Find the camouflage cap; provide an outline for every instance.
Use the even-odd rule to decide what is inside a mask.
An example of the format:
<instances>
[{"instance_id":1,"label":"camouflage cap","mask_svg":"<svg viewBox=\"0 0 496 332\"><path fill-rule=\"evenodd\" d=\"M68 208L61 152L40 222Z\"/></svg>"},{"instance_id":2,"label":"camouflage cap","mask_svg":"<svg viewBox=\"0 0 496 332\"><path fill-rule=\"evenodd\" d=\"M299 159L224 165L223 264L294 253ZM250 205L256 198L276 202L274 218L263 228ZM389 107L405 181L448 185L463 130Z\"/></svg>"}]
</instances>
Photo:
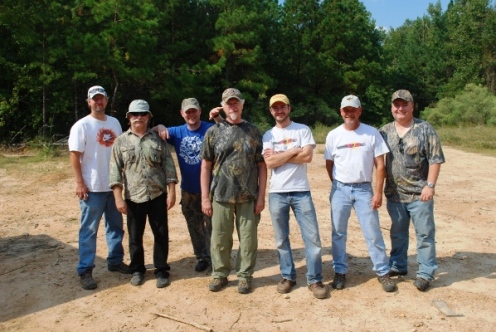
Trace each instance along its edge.
<instances>
[{"instance_id":1,"label":"camouflage cap","mask_svg":"<svg viewBox=\"0 0 496 332\"><path fill-rule=\"evenodd\" d=\"M404 100L408 102L414 102L413 97L409 91L401 89L402 90L398 90L392 94L392 101L397 100L395 99L400 99Z\"/></svg>"},{"instance_id":2,"label":"camouflage cap","mask_svg":"<svg viewBox=\"0 0 496 332\"><path fill-rule=\"evenodd\" d=\"M233 88L229 88L225 90L222 95L222 102L226 103L229 99L234 98L235 98L241 101L245 101L244 100L241 93L238 89Z\"/></svg>"},{"instance_id":3,"label":"camouflage cap","mask_svg":"<svg viewBox=\"0 0 496 332\"><path fill-rule=\"evenodd\" d=\"M186 111L190 109L193 109L200 110L200 106L198 100L195 98L187 98L182 101L181 109L182 111Z\"/></svg>"}]
</instances>

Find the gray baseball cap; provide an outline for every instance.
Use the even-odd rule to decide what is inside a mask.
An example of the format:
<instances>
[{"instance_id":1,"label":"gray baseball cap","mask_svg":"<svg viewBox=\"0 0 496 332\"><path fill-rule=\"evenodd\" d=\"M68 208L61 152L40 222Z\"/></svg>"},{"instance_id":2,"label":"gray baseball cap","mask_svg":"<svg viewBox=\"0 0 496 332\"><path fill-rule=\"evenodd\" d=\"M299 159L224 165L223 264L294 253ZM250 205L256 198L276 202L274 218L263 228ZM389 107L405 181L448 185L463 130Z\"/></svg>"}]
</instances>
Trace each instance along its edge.
<instances>
[{"instance_id":1,"label":"gray baseball cap","mask_svg":"<svg viewBox=\"0 0 496 332\"><path fill-rule=\"evenodd\" d=\"M189 109L193 109L200 110L200 106L198 100L194 98L187 98L182 101L181 109L182 111L186 111Z\"/></svg>"}]
</instances>

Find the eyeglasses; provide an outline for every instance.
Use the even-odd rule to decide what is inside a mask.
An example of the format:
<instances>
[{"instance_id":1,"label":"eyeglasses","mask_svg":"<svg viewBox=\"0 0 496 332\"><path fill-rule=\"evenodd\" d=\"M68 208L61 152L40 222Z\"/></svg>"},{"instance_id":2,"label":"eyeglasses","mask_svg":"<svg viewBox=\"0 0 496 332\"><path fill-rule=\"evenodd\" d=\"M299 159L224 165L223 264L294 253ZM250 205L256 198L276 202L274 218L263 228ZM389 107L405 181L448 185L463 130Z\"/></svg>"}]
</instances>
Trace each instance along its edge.
<instances>
[{"instance_id":1,"label":"eyeglasses","mask_svg":"<svg viewBox=\"0 0 496 332\"><path fill-rule=\"evenodd\" d=\"M130 112L128 113L132 116L141 116L143 117L149 114L149 112Z\"/></svg>"},{"instance_id":2,"label":"eyeglasses","mask_svg":"<svg viewBox=\"0 0 496 332\"><path fill-rule=\"evenodd\" d=\"M404 143L402 138L400 138L398 142L399 150L399 151L402 155L404 152Z\"/></svg>"}]
</instances>

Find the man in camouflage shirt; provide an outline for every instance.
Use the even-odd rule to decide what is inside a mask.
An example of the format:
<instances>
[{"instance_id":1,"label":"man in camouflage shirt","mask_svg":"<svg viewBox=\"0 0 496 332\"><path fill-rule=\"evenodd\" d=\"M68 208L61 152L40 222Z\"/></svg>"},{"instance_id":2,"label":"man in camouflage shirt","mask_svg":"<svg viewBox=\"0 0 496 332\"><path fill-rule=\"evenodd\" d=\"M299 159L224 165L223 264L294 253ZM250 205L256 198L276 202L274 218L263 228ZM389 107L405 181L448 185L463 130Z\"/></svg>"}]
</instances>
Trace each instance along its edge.
<instances>
[{"instance_id":1,"label":"man in camouflage shirt","mask_svg":"<svg viewBox=\"0 0 496 332\"><path fill-rule=\"evenodd\" d=\"M414 284L419 291L424 291L428 288L438 266L436 258L435 237L435 226L433 210L434 202L435 186L440 170L441 163L445 161L439 138L433 128L429 123L413 117L414 102L411 93L406 90L398 90L392 96L392 105L391 109L394 121L382 127L380 131L386 142L390 151L386 156L386 183L384 192L387 199L387 209L392 221L390 233L392 249L390 258L391 276L407 275L408 265L409 228L411 219L415 229L417 240L417 259L419 266Z\"/></svg>"},{"instance_id":2,"label":"man in camouflage shirt","mask_svg":"<svg viewBox=\"0 0 496 332\"><path fill-rule=\"evenodd\" d=\"M115 140L110 161L110 186L113 191L117 209L122 213L127 215L127 224L129 236L129 248L131 259L129 267L133 274L131 284L137 286L143 283L146 270L144 258L143 237L147 216L154 236L154 247L153 258L157 280L156 284L158 288L167 287L170 267L167 262L169 246L167 210L173 207L175 203L175 185L178 181L174 163L166 143L159 138L157 134L148 128L148 124L152 116L147 102L143 100L133 100L126 115L130 123L130 128ZM124 190L125 202L122 195Z\"/></svg>"},{"instance_id":3,"label":"man in camouflage shirt","mask_svg":"<svg viewBox=\"0 0 496 332\"><path fill-rule=\"evenodd\" d=\"M201 178L202 212L212 217L211 254L212 266L212 279L209 285L209 289L214 292L222 289L228 282L227 278L231 270L230 257L233 244L233 231L235 222L239 240L239 249L237 257L236 267L238 280L238 292L242 294L249 293L257 255L257 228L264 205L267 171L262 155L262 133L256 126L242 119L244 100L239 90L230 88L223 92L221 104L227 119L216 124L206 132L201 154L202 159Z\"/></svg>"}]
</instances>

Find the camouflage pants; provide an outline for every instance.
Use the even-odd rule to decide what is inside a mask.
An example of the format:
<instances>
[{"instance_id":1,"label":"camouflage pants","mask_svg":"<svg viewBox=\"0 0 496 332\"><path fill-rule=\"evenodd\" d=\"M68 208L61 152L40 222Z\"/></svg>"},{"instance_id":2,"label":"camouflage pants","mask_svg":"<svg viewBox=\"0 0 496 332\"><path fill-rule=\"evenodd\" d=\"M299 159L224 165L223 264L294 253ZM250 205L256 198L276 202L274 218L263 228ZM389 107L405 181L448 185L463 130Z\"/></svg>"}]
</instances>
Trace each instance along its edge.
<instances>
[{"instance_id":1,"label":"camouflage pants","mask_svg":"<svg viewBox=\"0 0 496 332\"><path fill-rule=\"evenodd\" d=\"M185 191L181 191L181 202L182 212L186 220L188 229L193 247L194 254L198 260L205 260L210 261L210 240L212 227L211 218L202 213L201 206L201 194L191 193Z\"/></svg>"}]
</instances>

